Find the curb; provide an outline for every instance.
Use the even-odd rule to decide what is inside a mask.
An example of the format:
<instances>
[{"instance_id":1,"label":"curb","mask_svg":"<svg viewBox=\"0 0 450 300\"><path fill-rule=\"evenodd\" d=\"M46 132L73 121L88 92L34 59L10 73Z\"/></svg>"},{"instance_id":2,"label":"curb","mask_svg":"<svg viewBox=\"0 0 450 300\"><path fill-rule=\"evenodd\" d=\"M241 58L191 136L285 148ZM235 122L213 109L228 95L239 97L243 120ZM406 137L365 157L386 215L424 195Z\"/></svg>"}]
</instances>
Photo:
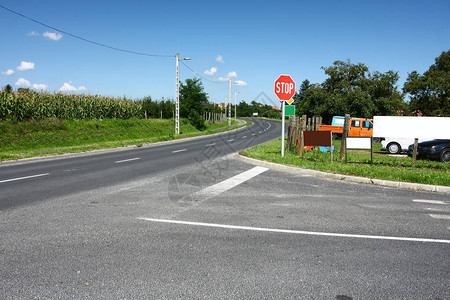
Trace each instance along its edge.
<instances>
[{"instance_id":1,"label":"curb","mask_svg":"<svg viewBox=\"0 0 450 300\"><path fill-rule=\"evenodd\" d=\"M252 164L267 167L276 170L301 175L311 176L328 179L356 183L371 184L386 187L422 191L431 192L446 193L450 194L450 187L444 186L422 184L405 182L401 182L355 176L331 173L308 169L299 168L299 167L283 165L266 161L259 160L240 155L241 154L236 153L233 158Z\"/></svg>"}]
</instances>

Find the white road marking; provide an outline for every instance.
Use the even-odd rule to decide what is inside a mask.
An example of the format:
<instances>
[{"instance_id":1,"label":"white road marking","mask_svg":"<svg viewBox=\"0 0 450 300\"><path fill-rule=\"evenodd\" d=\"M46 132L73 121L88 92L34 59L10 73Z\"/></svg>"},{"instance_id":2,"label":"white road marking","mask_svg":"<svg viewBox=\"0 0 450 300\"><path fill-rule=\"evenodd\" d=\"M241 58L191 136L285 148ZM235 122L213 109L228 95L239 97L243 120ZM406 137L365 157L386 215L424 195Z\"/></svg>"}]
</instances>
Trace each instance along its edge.
<instances>
[{"instance_id":1,"label":"white road marking","mask_svg":"<svg viewBox=\"0 0 450 300\"><path fill-rule=\"evenodd\" d=\"M400 241L417 242L428 243L439 243L450 244L450 240L439 239L417 238L400 237L382 236L367 235L347 234L334 233L305 231L282 229L263 228L257 227L240 226L221 224L207 223L172 220L161 219L147 218L141 217L137 219L153 222L197 226L217 228L230 229L244 230L265 232L280 233L295 234L304 235L321 236L334 237L355 238L364 239L387 240Z\"/></svg>"},{"instance_id":2,"label":"white road marking","mask_svg":"<svg viewBox=\"0 0 450 300\"><path fill-rule=\"evenodd\" d=\"M429 214L430 217L437 219L443 219L450 220L450 215L434 214Z\"/></svg>"},{"instance_id":3,"label":"white road marking","mask_svg":"<svg viewBox=\"0 0 450 300\"><path fill-rule=\"evenodd\" d=\"M172 151L172 153L177 153L186 151L188 149L182 149L178 150Z\"/></svg>"},{"instance_id":4,"label":"white road marking","mask_svg":"<svg viewBox=\"0 0 450 300\"><path fill-rule=\"evenodd\" d=\"M254 136L257 134L255 133L253 134L251 135Z\"/></svg>"},{"instance_id":5,"label":"white road marking","mask_svg":"<svg viewBox=\"0 0 450 300\"><path fill-rule=\"evenodd\" d=\"M243 136L242 139L247 138L247 136Z\"/></svg>"},{"instance_id":6,"label":"white road marking","mask_svg":"<svg viewBox=\"0 0 450 300\"><path fill-rule=\"evenodd\" d=\"M234 141L234 139L230 139L230 140L227 141L230 142Z\"/></svg>"},{"instance_id":7,"label":"white road marking","mask_svg":"<svg viewBox=\"0 0 450 300\"><path fill-rule=\"evenodd\" d=\"M216 143L210 143L212 144L207 144L206 147L208 147L216 145Z\"/></svg>"},{"instance_id":8,"label":"white road marking","mask_svg":"<svg viewBox=\"0 0 450 300\"><path fill-rule=\"evenodd\" d=\"M199 196L202 198L208 199L215 196L220 194L248 180L268 170L268 168L260 167L258 166L251 169L230 178L218 183L208 187L193 194L193 196Z\"/></svg>"},{"instance_id":9,"label":"white road marking","mask_svg":"<svg viewBox=\"0 0 450 300\"><path fill-rule=\"evenodd\" d=\"M443 201L435 200L416 199L411 200L414 202L420 203L435 204L439 204L446 205L447 203Z\"/></svg>"},{"instance_id":10,"label":"white road marking","mask_svg":"<svg viewBox=\"0 0 450 300\"><path fill-rule=\"evenodd\" d=\"M262 132L263 131L259 131L260 135Z\"/></svg>"},{"instance_id":11,"label":"white road marking","mask_svg":"<svg viewBox=\"0 0 450 300\"><path fill-rule=\"evenodd\" d=\"M3 180L0 181L0 183L4 183L9 182L23 180L33 178L45 176L49 175L51 173L43 173L45 174L40 174L28 176L15 178Z\"/></svg>"},{"instance_id":12,"label":"white road marking","mask_svg":"<svg viewBox=\"0 0 450 300\"><path fill-rule=\"evenodd\" d=\"M120 163L132 161L138 160L141 158L132 158L130 159L123 160L117 161L114 162L116 163Z\"/></svg>"}]
</instances>

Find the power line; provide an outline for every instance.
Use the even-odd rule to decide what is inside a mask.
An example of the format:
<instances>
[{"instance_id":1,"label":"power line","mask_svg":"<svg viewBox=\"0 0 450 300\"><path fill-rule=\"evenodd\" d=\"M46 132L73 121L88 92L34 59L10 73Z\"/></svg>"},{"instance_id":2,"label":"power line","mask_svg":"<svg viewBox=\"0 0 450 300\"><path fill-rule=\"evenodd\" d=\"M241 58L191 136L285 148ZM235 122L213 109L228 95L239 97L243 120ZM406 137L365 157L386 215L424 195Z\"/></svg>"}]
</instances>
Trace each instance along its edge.
<instances>
[{"instance_id":1,"label":"power line","mask_svg":"<svg viewBox=\"0 0 450 300\"><path fill-rule=\"evenodd\" d=\"M193 74L207 81L218 84L225 83L229 82L227 81L217 81L211 80L202 76L197 72L195 71L186 64L181 60L179 61L187 68L191 71L193 72Z\"/></svg>"},{"instance_id":2,"label":"power line","mask_svg":"<svg viewBox=\"0 0 450 300\"><path fill-rule=\"evenodd\" d=\"M133 51L125 49L115 47L111 46L98 42L90 40L62 30L46 24L15 11L4 6L0 4L0 8L2 8L5 10L24 18L43 26L59 32L64 34L86 42L113 50L137 55L155 57L175 57L175 55L170 55L152 54L140 52Z\"/></svg>"}]
</instances>

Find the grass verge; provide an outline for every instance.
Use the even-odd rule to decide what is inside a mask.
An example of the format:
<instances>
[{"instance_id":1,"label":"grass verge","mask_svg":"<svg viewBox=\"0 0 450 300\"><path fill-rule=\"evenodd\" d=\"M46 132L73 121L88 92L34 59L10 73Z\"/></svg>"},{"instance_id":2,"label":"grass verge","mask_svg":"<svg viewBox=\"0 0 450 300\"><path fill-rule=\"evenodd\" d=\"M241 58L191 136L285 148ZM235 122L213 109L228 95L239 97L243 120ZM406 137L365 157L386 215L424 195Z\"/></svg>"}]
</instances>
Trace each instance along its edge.
<instances>
[{"instance_id":1,"label":"grass verge","mask_svg":"<svg viewBox=\"0 0 450 300\"><path fill-rule=\"evenodd\" d=\"M187 137L210 134L225 130L228 126L228 122L212 124L207 123L207 129L200 132L185 119L180 119L180 136L174 136L174 120L168 119L129 119L125 120L119 119L87 120L62 120L53 119L33 120L22 122L18 122L11 120L0 121L0 160L9 160L57 154L83 152L91 150L112 148L133 145L138 145ZM240 123L233 121L231 126L235 126Z\"/></svg>"},{"instance_id":2,"label":"grass verge","mask_svg":"<svg viewBox=\"0 0 450 300\"><path fill-rule=\"evenodd\" d=\"M441 163L436 161L418 160L415 167L412 166L412 159L404 156L391 156L386 152L381 150L381 144L374 144L373 164L370 163L370 151L364 150L348 150L347 162L342 161L338 161L340 145L340 140L332 141L335 148L333 164L331 165L330 152L323 153L318 150L313 150L307 151L304 160L297 155L297 149L290 151L285 151L285 156L281 158L281 138L280 139L240 152L241 155L276 163L304 168L317 170L334 173L397 181L436 185L446 186L450 186L450 164Z\"/></svg>"}]
</instances>

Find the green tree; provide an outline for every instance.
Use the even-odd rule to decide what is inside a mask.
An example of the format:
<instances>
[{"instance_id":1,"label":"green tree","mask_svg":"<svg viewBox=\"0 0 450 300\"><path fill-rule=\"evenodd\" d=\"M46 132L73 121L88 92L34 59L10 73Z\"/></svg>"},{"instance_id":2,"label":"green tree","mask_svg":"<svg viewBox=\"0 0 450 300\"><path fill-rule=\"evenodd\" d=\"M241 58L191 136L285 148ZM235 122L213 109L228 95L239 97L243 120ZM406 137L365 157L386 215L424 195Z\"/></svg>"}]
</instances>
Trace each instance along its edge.
<instances>
[{"instance_id":1,"label":"green tree","mask_svg":"<svg viewBox=\"0 0 450 300\"><path fill-rule=\"evenodd\" d=\"M7 84L4 90L5 90L6 93L9 94L13 93L13 89L11 85L9 84Z\"/></svg>"},{"instance_id":2,"label":"green tree","mask_svg":"<svg viewBox=\"0 0 450 300\"><path fill-rule=\"evenodd\" d=\"M424 115L437 116L450 116L450 50L448 50L435 59L435 63L429 67L429 68L422 76L416 71L410 72L403 88L403 92L409 94L410 100L410 109L413 111L421 111Z\"/></svg>"},{"instance_id":3,"label":"green tree","mask_svg":"<svg viewBox=\"0 0 450 300\"><path fill-rule=\"evenodd\" d=\"M180 86L180 116L184 118L188 118L191 124L199 130L203 130L206 128L205 123L202 117L206 106L208 102L207 94L204 92L204 88L199 78L195 78L193 79L186 79L185 84L181 83Z\"/></svg>"},{"instance_id":4,"label":"green tree","mask_svg":"<svg viewBox=\"0 0 450 300\"><path fill-rule=\"evenodd\" d=\"M294 97L297 103L297 110L299 115L305 114L309 116L322 116L325 123L329 123L334 115L343 115L348 113L352 116L365 117L371 118L375 115L395 115L405 110L405 104L402 95L397 89L396 84L399 78L397 72L389 71L385 73L375 72L371 74L368 67L361 63L353 64L349 61L335 61L332 66L326 68L322 67L328 76L322 84L311 84L306 79L302 84L300 91Z\"/></svg>"}]
</instances>

